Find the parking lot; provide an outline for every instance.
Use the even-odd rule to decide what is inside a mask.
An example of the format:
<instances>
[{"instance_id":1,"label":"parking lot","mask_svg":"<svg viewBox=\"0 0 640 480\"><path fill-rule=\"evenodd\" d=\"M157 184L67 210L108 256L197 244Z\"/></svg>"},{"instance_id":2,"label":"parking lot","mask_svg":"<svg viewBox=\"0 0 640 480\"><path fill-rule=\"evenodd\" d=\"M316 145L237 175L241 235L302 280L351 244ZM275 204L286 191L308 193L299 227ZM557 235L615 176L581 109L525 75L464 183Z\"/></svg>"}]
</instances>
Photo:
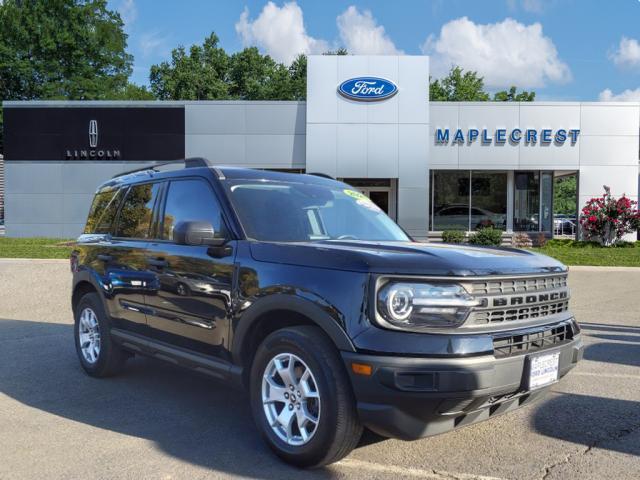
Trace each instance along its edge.
<instances>
[{"instance_id":1,"label":"parking lot","mask_svg":"<svg viewBox=\"0 0 640 480\"><path fill-rule=\"evenodd\" d=\"M271 454L256 433L244 394L192 373L150 359L134 358L122 376L99 380L84 375L77 361L72 338L72 318L69 304L71 276L66 261L0 260L0 479L27 478L214 478L229 477L268 478L508 478L512 479L597 478L638 478L640 474L640 269L573 268L570 275L573 309L582 326L586 345L585 360L541 402L489 421L436 437L409 443L366 436L361 446L342 462L318 471L302 472L283 464Z\"/></svg>"}]
</instances>

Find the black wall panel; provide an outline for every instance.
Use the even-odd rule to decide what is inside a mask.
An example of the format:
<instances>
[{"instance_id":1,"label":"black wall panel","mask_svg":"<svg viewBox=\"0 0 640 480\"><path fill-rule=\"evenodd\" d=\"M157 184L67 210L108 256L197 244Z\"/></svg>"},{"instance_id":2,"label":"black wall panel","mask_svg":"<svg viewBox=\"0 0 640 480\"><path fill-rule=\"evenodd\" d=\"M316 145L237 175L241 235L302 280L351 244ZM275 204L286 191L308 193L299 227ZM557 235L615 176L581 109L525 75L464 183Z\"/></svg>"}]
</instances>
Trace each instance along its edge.
<instances>
[{"instance_id":1,"label":"black wall panel","mask_svg":"<svg viewBox=\"0 0 640 480\"><path fill-rule=\"evenodd\" d=\"M133 161L158 160L171 160L185 157L185 138L184 107L54 107L4 108L4 148L5 160L129 160ZM90 144L90 123L93 119L97 128L97 142L94 148Z\"/></svg>"}]
</instances>

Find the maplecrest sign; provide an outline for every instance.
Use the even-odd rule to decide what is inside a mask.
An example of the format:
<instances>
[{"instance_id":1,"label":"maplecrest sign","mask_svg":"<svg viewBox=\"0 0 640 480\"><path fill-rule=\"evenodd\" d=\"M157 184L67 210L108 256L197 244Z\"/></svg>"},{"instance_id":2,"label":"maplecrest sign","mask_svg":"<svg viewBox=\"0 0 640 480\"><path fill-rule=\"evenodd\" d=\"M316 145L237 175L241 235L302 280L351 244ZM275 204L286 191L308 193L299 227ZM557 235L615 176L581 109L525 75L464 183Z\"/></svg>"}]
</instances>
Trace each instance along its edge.
<instances>
[{"instance_id":1,"label":"maplecrest sign","mask_svg":"<svg viewBox=\"0 0 640 480\"><path fill-rule=\"evenodd\" d=\"M478 140L483 145L496 144L506 144L507 142L513 145L523 144L532 145L538 144L547 145L554 143L556 145L562 145L569 141L571 145L575 145L578 140L580 129L559 129L555 130L549 129L529 129L515 128L510 130L503 128L498 128L494 130L471 128L467 130L443 128L437 127L435 134L435 143L438 145L470 145Z\"/></svg>"}]
</instances>

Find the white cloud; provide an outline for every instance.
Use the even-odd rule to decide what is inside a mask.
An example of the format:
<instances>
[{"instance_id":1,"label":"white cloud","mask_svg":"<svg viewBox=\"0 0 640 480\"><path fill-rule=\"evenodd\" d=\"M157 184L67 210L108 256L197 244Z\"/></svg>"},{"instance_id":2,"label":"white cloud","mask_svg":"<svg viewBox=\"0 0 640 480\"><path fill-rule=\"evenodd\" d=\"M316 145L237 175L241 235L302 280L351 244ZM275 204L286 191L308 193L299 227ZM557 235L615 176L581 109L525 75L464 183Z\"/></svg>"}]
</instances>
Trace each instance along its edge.
<instances>
[{"instance_id":1,"label":"white cloud","mask_svg":"<svg viewBox=\"0 0 640 480\"><path fill-rule=\"evenodd\" d=\"M162 54L166 53L167 47L164 36L156 32L148 32L141 35L139 43L140 51L144 57L148 57L153 55L157 53Z\"/></svg>"},{"instance_id":2,"label":"white cloud","mask_svg":"<svg viewBox=\"0 0 640 480\"><path fill-rule=\"evenodd\" d=\"M120 4L117 10L121 17L126 27L134 23L137 18L138 13L137 11L137 7L134 0L123 0Z\"/></svg>"},{"instance_id":3,"label":"white cloud","mask_svg":"<svg viewBox=\"0 0 640 480\"><path fill-rule=\"evenodd\" d=\"M397 49L394 43L385 32L385 28L381 25L378 25L376 20L368 9L361 12L354 6L350 6L341 14L337 18L337 24L341 40L344 46L350 54L367 54L371 55L382 54L403 54L401 50Z\"/></svg>"},{"instance_id":4,"label":"white cloud","mask_svg":"<svg viewBox=\"0 0 640 480\"><path fill-rule=\"evenodd\" d=\"M442 26L439 36L429 36L422 46L423 52L432 55L431 68L434 76L438 77L444 75L453 66L459 66L467 70L477 71L485 80L487 87L505 87L513 85L524 88L542 87L549 83L565 83L571 79L570 69L559 57L555 45L549 37L544 36L541 23L526 25L508 17L501 22L492 24L476 24L465 16L451 21Z\"/></svg>"},{"instance_id":5,"label":"white cloud","mask_svg":"<svg viewBox=\"0 0 640 480\"><path fill-rule=\"evenodd\" d=\"M617 50L616 50L608 56L617 66L626 67L640 67L640 44L637 39L622 37Z\"/></svg>"},{"instance_id":6,"label":"white cloud","mask_svg":"<svg viewBox=\"0 0 640 480\"><path fill-rule=\"evenodd\" d=\"M279 62L290 64L298 54L303 54L323 53L329 49L327 42L312 37L307 34L303 20L303 12L296 2L285 3L281 8L269 1L264 7L258 17L252 22L249 18L249 10L245 8L235 26L236 31L240 36L245 46L256 46L262 51L266 53Z\"/></svg>"},{"instance_id":7,"label":"white cloud","mask_svg":"<svg viewBox=\"0 0 640 480\"><path fill-rule=\"evenodd\" d=\"M606 89L599 93L599 101L619 102L626 101L631 101L640 102L640 87L634 90L628 89L618 94L614 94L611 89Z\"/></svg>"}]
</instances>

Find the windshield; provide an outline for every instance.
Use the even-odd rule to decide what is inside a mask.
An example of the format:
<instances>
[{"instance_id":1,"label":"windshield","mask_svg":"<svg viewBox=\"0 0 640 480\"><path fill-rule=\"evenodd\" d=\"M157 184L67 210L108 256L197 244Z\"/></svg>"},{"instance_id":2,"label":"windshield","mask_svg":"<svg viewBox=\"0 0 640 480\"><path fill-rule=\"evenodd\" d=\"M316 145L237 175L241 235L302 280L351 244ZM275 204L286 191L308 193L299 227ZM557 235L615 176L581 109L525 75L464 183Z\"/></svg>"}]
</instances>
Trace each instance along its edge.
<instances>
[{"instance_id":1,"label":"windshield","mask_svg":"<svg viewBox=\"0 0 640 480\"><path fill-rule=\"evenodd\" d=\"M406 234L380 209L366 196L344 185L326 186L291 182L269 181L240 180L226 182L231 200L248 237L256 240L294 242L330 240L408 241Z\"/></svg>"}]
</instances>

